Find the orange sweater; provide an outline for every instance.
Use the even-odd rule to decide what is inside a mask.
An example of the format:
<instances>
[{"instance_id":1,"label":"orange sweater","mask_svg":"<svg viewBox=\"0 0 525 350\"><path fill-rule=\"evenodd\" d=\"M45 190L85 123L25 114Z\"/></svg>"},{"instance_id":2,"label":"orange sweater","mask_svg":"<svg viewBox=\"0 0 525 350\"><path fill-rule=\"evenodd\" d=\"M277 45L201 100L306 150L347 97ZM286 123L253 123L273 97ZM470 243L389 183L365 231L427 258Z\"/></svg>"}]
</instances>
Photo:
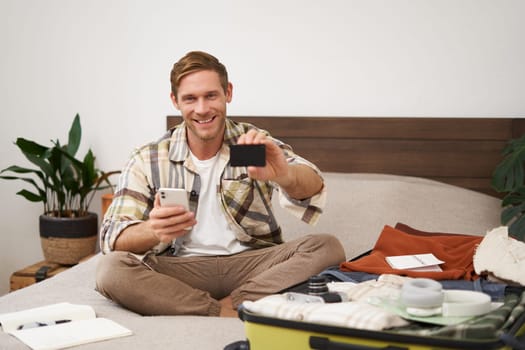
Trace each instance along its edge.
<instances>
[{"instance_id":1,"label":"orange sweater","mask_svg":"<svg viewBox=\"0 0 525 350\"><path fill-rule=\"evenodd\" d=\"M437 280L455 280L459 279L474 280L480 277L474 272L473 263L473 257L476 247L481 241L483 237L462 235L438 234L425 236L409 234L387 225L383 229L371 253L355 261L343 262L340 266L341 271L358 271L376 274L394 274L415 277L431 278ZM432 253L445 263L440 265L442 272L419 272L406 270L392 269L385 259L388 256L415 254L423 254Z\"/></svg>"}]
</instances>

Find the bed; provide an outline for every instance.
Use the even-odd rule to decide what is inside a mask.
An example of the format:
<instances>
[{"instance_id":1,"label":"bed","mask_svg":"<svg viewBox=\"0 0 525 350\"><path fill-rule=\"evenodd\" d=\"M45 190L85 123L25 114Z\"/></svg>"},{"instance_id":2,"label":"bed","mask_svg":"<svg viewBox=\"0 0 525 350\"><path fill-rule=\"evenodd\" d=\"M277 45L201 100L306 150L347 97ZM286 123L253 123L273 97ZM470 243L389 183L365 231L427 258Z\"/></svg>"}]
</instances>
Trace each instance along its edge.
<instances>
[{"instance_id":1,"label":"bed","mask_svg":"<svg viewBox=\"0 0 525 350\"><path fill-rule=\"evenodd\" d=\"M276 214L284 229L284 239L291 239L305 233L317 232L332 233L342 241L348 258L370 249L383 226L402 222L422 230L477 234L481 235L499 224L500 201L490 187L490 173L499 160L501 150L508 139L525 131L525 123L520 119L498 118L483 119L411 118L261 117L232 117L237 120L253 122L294 147L295 151L318 164L325 174L329 196L327 206L318 226L309 227L295 220L278 209ZM223 349L225 345L245 338L243 325L240 319L191 316L142 316L126 310L103 297L95 291L94 278L98 255L49 279L0 297L0 312L10 312L64 301L92 306L99 317L109 318L132 330L133 336L79 346L79 349ZM28 348L12 336L0 332L0 348L23 349ZM180 117L168 116L166 122L168 128L179 122Z\"/></svg>"}]
</instances>

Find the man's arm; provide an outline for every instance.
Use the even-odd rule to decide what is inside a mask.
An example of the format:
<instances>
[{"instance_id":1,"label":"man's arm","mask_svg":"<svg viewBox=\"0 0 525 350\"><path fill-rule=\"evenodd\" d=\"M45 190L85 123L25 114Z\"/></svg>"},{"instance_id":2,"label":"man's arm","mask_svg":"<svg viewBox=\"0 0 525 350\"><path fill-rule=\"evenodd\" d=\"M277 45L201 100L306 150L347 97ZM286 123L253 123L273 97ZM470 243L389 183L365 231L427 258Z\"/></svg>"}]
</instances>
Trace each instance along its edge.
<instances>
[{"instance_id":1,"label":"man's arm","mask_svg":"<svg viewBox=\"0 0 525 350\"><path fill-rule=\"evenodd\" d=\"M319 175L309 166L303 164L289 165L288 163L288 174L286 177L280 178L274 180L290 197L299 200L311 197L320 192L323 186L323 181Z\"/></svg>"},{"instance_id":2,"label":"man's arm","mask_svg":"<svg viewBox=\"0 0 525 350\"><path fill-rule=\"evenodd\" d=\"M300 200L311 197L320 192L323 187L323 179L310 167L303 164L289 164L284 155L283 150L263 133L259 132L255 129L251 129L245 134L241 135L238 140L238 144L264 144L266 147L266 166L262 167L248 166L248 175L253 179L274 181L292 198Z\"/></svg>"},{"instance_id":3,"label":"man's arm","mask_svg":"<svg viewBox=\"0 0 525 350\"><path fill-rule=\"evenodd\" d=\"M114 250L127 251L138 254L142 254L144 253L159 243L161 242L153 233L150 229L148 221L147 221L133 225L130 225L121 232L115 242Z\"/></svg>"},{"instance_id":4,"label":"man's arm","mask_svg":"<svg viewBox=\"0 0 525 350\"><path fill-rule=\"evenodd\" d=\"M188 232L186 228L196 225L193 213L188 211L181 206L169 207L161 207L157 193L155 200L154 208L150 211L149 219L140 223L129 226L121 232L115 242L114 249L140 254L145 253L159 243L168 243L180 236L184 235Z\"/></svg>"}]
</instances>

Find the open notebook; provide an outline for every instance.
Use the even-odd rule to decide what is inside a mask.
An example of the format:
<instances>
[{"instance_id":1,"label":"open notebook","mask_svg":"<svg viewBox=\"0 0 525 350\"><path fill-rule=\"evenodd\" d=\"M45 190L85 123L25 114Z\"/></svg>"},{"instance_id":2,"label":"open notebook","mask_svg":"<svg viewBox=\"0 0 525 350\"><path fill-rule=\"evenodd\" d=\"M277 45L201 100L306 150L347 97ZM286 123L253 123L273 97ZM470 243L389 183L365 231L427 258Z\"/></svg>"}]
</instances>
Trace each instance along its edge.
<instances>
[{"instance_id":1,"label":"open notebook","mask_svg":"<svg viewBox=\"0 0 525 350\"><path fill-rule=\"evenodd\" d=\"M60 303L11 313L0 314L0 323L3 331L16 337L34 350L45 350L58 349L93 342L131 335L130 330L111 320L104 318L97 318L94 310L91 306L66 303Z\"/></svg>"}]
</instances>

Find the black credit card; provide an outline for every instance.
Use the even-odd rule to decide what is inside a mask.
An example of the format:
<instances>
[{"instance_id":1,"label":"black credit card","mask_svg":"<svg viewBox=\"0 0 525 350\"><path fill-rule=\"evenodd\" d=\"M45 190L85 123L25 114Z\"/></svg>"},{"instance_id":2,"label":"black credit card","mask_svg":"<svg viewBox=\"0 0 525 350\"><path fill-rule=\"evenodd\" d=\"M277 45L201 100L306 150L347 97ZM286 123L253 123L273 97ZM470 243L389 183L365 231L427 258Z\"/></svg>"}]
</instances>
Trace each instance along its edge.
<instances>
[{"instance_id":1,"label":"black credit card","mask_svg":"<svg viewBox=\"0 0 525 350\"><path fill-rule=\"evenodd\" d=\"M231 166L257 166L262 167L266 165L266 159L265 144L250 144L248 145L230 145L230 162Z\"/></svg>"}]
</instances>

